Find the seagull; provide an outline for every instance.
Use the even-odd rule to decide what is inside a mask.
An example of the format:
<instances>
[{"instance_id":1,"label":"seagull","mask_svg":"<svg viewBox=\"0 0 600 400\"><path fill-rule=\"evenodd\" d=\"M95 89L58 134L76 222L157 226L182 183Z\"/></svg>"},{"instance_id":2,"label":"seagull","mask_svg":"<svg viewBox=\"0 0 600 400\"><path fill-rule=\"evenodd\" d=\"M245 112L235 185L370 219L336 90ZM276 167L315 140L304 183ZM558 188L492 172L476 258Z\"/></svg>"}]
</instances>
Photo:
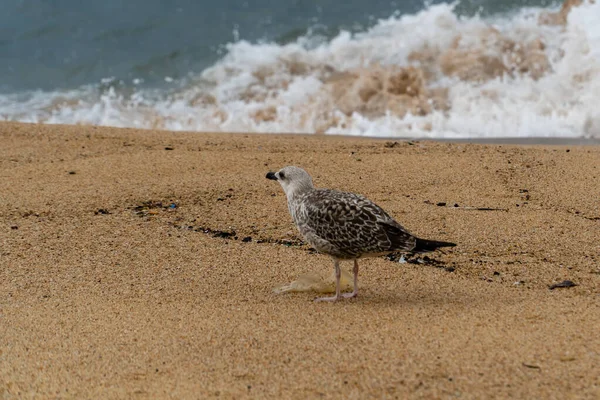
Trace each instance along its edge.
<instances>
[{"instance_id":1,"label":"seagull","mask_svg":"<svg viewBox=\"0 0 600 400\"><path fill-rule=\"evenodd\" d=\"M276 172L268 172L265 178L278 181L286 194L289 212L297 228L306 241L320 253L331 256L334 264L336 281L336 296L318 298L314 300L331 302L346 298L355 298L358 294L358 258L375 257L395 252L412 253L421 253L434 251L442 247L453 247L457 244L447 242L421 239L413 235L397 222L380 207L365 197L358 194L314 187L311 176L304 169L294 166L287 166ZM353 275L354 287L352 293L340 293L340 280L341 274L340 261L354 261Z\"/></svg>"}]
</instances>

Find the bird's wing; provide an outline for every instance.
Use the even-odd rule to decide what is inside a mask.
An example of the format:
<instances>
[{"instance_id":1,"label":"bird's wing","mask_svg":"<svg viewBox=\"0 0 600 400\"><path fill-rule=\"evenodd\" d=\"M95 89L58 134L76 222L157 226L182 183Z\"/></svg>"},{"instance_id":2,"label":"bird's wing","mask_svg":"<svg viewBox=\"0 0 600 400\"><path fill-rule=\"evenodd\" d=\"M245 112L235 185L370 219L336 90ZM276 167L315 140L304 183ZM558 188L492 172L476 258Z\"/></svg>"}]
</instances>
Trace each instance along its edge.
<instances>
[{"instance_id":1,"label":"bird's wing","mask_svg":"<svg viewBox=\"0 0 600 400\"><path fill-rule=\"evenodd\" d=\"M394 251L411 250L415 244L415 238L380 207L366 198L358 194L323 190L317 190L306 203L307 223L313 232L322 239L327 241L345 253L350 254L376 254Z\"/></svg>"}]
</instances>

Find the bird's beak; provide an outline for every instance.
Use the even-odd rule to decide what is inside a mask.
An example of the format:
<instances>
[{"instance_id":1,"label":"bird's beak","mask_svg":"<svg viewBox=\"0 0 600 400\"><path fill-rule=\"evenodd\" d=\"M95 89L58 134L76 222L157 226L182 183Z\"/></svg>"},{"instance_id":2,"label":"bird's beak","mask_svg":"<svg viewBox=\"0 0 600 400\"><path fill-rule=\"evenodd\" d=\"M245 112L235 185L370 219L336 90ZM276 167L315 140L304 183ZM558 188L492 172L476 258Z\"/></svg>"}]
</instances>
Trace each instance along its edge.
<instances>
[{"instance_id":1,"label":"bird's beak","mask_svg":"<svg viewBox=\"0 0 600 400\"><path fill-rule=\"evenodd\" d=\"M275 174L276 173L270 172L269 171L266 175L266 178L272 180L276 180L278 179Z\"/></svg>"}]
</instances>

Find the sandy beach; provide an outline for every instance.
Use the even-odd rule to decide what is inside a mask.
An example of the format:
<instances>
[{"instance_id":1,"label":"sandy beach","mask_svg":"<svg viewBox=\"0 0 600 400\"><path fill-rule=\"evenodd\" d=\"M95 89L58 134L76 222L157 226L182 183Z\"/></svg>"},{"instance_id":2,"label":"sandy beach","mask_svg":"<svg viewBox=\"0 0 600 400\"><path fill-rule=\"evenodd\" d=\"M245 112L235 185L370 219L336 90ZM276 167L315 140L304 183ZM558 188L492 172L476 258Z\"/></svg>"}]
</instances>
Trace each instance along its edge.
<instances>
[{"instance_id":1,"label":"sandy beach","mask_svg":"<svg viewBox=\"0 0 600 400\"><path fill-rule=\"evenodd\" d=\"M0 398L294 398L474 398L600 398L600 146L483 144L381 140L325 136L179 133L94 127L0 123ZM307 273L331 274L332 261L303 245L288 214L285 196L278 184L265 178L266 172L296 164L311 173L316 185L361 193L375 201L417 236L458 243L457 248L429 255L425 262L399 263L383 257L362 261L359 298L332 304L314 303L316 292L273 294L273 288ZM577 286L548 288L567 279Z\"/></svg>"}]
</instances>

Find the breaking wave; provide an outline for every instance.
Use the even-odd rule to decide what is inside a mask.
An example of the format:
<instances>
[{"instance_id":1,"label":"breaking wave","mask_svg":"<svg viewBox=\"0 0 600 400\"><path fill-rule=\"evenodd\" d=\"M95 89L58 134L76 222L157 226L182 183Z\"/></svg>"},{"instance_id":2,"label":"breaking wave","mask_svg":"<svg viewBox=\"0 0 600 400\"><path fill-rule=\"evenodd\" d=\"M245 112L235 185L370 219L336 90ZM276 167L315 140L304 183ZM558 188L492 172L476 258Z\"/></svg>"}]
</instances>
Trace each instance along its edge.
<instances>
[{"instance_id":1,"label":"breaking wave","mask_svg":"<svg viewBox=\"0 0 600 400\"><path fill-rule=\"evenodd\" d=\"M32 92L0 95L0 119L17 121L198 131L318 133L394 137L463 138L540 137L600 137L600 116L598 110L600 95L600 2L569 0L560 9L523 8L511 13L489 17L459 17L455 11L455 4L430 5L416 14L395 16L379 21L368 30L356 33L342 32L332 39L309 34L287 44L238 42L229 44L221 60L200 73L178 81L165 77L165 88L149 89L108 78L99 83L68 91Z\"/></svg>"}]
</instances>

